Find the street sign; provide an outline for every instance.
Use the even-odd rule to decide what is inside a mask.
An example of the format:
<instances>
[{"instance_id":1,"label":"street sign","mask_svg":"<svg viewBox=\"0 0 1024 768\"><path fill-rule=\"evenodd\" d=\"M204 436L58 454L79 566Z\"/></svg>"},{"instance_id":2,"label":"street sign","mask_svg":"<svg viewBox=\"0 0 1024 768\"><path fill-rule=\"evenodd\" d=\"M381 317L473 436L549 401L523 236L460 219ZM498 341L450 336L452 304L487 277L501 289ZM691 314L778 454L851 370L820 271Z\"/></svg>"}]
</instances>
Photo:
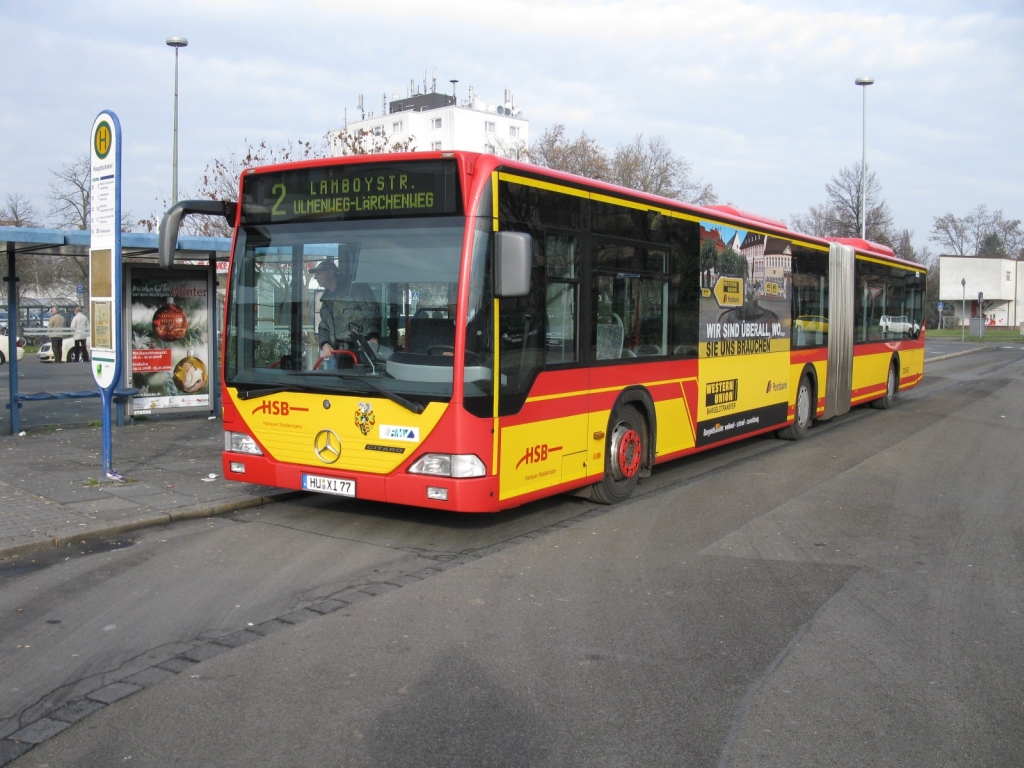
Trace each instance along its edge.
<instances>
[{"instance_id":1,"label":"street sign","mask_svg":"<svg viewBox=\"0 0 1024 768\"><path fill-rule=\"evenodd\" d=\"M89 282L90 296L91 370L101 393L103 469L109 478L121 479L112 469L111 429L111 405L113 392L120 380L123 343L121 331L122 262L120 221L121 215L121 132L118 117L112 111L103 111L95 118L90 136L91 173Z\"/></svg>"},{"instance_id":2,"label":"street sign","mask_svg":"<svg viewBox=\"0 0 1024 768\"><path fill-rule=\"evenodd\" d=\"M84 293L84 284L82 283L78 283L76 287L76 291L79 295Z\"/></svg>"},{"instance_id":3,"label":"street sign","mask_svg":"<svg viewBox=\"0 0 1024 768\"><path fill-rule=\"evenodd\" d=\"M720 307L735 307L743 305L744 295L742 278L730 277L723 276L718 278L713 290L716 299Z\"/></svg>"}]
</instances>

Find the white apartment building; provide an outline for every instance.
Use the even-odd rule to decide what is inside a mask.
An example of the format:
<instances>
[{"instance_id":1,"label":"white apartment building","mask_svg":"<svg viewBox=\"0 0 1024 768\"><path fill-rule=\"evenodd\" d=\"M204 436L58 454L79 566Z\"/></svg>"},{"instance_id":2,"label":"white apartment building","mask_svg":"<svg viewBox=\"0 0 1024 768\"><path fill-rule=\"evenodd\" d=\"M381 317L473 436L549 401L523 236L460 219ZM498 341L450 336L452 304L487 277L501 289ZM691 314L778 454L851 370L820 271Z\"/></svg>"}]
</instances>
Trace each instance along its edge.
<instances>
[{"instance_id":1,"label":"white apartment building","mask_svg":"<svg viewBox=\"0 0 1024 768\"><path fill-rule=\"evenodd\" d=\"M496 154L508 157L521 157L529 143L529 124L515 104L511 92L506 90L503 104L494 105L484 102L470 86L468 97L459 104L456 96L434 91L414 94L402 99L394 98L389 103L382 97L382 114L378 116L371 113L355 121L349 121L341 131L331 132L332 149L336 155L343 154L342 136L345 130L351 133L361 130L398 141L412 139L412 149L417 151L460 150Z\"/></svg>"},{"instance_id":2,"label":"white apartment building","mask_svg":"<svg viewBox=\"0 0 1024 768\"><path fill-rule=\"evenodd\" d=\"M950 256L939 256L939 299L945 306L946 314L951 307L955 313L957 326L964 324L966 318L984 316L985 326L1015 326L1024 321L1022 306L1024 299L1024 262L1009 259ZM979 307L979 294L983 295L984 307Z\"/></svg>"}]
</instances>

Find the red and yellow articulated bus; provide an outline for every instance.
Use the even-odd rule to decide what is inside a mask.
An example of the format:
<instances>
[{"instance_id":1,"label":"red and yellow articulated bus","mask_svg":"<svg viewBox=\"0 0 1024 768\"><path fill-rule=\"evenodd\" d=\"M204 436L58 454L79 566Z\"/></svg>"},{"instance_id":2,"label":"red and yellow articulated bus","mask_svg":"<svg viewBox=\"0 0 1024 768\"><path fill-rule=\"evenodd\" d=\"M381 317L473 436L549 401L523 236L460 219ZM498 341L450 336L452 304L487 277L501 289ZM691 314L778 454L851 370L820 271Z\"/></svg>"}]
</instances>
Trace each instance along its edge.
<instances>
[{"instance_id":1,"label":"red and yellow articulated bus","mask_svg":"<svg viewBox=\"0 0 1024 768\"><path fill-rule=\"evenodd\" d=\"M222 368L225 477L241 481L462 512L494 512L557 493L590 488L591 497L606 504L624 499L655 464L767 432L799 440L815 420L831 419L864 402L887 409L898 393L923 378L925 269L870 241L817 238L789 231L784 224L722 206L698 207L489 155L460 151L333 158L247 170L241 177L239 203L181 202L168 211L161 230L161 263L169 265L182 215L221 212L234 225Z\"/></svg>"}]
</instances>

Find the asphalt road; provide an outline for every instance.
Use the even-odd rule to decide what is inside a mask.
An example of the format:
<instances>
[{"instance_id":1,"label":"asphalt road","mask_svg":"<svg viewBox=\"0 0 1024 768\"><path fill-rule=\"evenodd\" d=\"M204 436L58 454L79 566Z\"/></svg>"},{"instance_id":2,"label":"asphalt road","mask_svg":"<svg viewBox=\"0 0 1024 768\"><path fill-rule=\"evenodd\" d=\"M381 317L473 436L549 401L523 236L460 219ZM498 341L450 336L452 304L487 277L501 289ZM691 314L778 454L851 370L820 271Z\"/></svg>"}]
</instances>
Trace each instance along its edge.
<instances>
[{"instance_id":1,"label":"asphalt road","mask_svg":"<svg viewBox=\"0 0 1024 768\"><path fill-rule=\"evenodd\" d=\"M152 765L579 766L781 765L1003 766L1024 764L1024 541L1021 431L1024 426L1024 351L998 348L930 365L923 383L886 412L861 409L817 427L799 444L758 438L663 467L627 503L603 508L575 498L556 498L494 517L455 517L314 496L242 514L146 531L112 549L0 568L0 735L90 691L138 682L144 689L86 717L14 762L18 766ZM166 669L185 657L180 675Z\"/></svg>"}]
</instances>

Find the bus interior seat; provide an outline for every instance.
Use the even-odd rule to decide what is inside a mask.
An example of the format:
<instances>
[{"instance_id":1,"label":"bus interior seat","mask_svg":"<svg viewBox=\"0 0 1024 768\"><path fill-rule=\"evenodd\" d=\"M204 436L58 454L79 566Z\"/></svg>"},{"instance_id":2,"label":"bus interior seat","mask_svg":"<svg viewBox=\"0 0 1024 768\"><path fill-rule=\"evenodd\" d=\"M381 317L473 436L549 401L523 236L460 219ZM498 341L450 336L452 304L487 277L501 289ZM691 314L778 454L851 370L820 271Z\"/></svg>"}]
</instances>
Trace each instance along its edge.
<instances>
[{"instance_id":1,"label":"bus interior seat","mask_svg":"<svg viewBox=\"0 0 1024 768\"><path fill-rule=\"evenodd\" d=\"M407 345L407 351L411 353L426 354L431 347L443 347L454 349L455 339L455 332L454 321L449 319L422 317L413 317L409 322Z\"/></svg>"}]
</instances>

